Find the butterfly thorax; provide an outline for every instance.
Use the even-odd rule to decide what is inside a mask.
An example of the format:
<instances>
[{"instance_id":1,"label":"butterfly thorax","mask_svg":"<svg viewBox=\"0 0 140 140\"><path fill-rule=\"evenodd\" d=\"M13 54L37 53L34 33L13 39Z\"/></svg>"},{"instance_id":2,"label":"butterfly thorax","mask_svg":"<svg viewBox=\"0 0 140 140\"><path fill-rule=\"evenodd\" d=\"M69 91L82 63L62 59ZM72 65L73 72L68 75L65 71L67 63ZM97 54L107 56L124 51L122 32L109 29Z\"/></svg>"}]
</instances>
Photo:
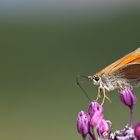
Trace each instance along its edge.
<instances>
[{"instance_id":1,"label":"butterfly thorax","mask_svg":"<svg viewBox=\"0 0 140 140\"><path fill-rule=\"evenodd\" d=\"M109 76L107 77L102 77L101 79L101 83L103 86L107 91L111 91L117 89L119 87L118 84L118 83L122 86L124 82L125 84L125 80L123 83L122 80L120 84L118 79L115 78L117 77L114 77L110 76L112 77Z\"/></svg>"}]
</instances>

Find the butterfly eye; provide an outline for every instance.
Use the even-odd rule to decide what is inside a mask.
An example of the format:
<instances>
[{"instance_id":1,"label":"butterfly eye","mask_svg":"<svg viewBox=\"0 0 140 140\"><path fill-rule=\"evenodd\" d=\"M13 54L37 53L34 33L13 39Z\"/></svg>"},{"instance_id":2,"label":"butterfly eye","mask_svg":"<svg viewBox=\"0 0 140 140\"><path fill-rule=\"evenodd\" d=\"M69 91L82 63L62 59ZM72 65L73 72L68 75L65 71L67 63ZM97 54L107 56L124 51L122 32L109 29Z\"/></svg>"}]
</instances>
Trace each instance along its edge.
<instances>
[{"instance_id":1,"label":"butterfly eye","mask_svg":"<svg viewBox=\"0 0 140 140\"><path fill-rule=\"evenodd\" d=\"M99 77L97 76L96 76L93 78L97 81L99 81Z\"/></svg>"}]
</instances>

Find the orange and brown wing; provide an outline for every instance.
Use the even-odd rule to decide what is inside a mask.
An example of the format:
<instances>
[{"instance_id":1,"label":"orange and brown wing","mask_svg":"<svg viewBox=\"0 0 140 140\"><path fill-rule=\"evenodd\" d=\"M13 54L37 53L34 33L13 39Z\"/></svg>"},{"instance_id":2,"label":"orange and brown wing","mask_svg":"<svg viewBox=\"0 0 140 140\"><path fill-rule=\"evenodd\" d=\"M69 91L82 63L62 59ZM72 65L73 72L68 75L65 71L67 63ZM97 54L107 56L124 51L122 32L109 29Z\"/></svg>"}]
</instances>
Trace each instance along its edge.
<instances>
[{"instance_id":1,"label":"orange and brown wing","mask_svg":"<svg viewBox=\"0 0 140 140\"><path fill-rule=\"evenodd\" d=\"M133 63L137 63L140 64L140 48L137 49L129 54L118 60L112 64L108 66L99 72L98 75L103 76L110 74L116 73L115 72L129 64Z\"/></svg>"},{"instance_id":2,"label":"orange and brown wing","mask_svg":"<svg viewBox=\"0 0 140 140\"><path fill-rule=\"evenodd\" d=\"M136 79L140 79L140 63L131 63L129 64L128 64L117 71L116 70L116 74L122 78L125 78L129 80Z\"/></svg>"}]
</instances>

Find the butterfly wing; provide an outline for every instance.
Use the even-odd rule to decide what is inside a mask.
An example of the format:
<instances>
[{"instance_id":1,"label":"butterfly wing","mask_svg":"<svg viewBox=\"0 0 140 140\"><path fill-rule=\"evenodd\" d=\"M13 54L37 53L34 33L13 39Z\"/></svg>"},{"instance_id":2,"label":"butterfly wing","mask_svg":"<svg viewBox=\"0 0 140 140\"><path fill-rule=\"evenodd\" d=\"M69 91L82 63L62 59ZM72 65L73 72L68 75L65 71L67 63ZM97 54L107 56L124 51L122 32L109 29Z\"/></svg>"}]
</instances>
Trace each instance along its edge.
<instances>
[{"instance_id":1,"label":"butterfly wing","mask_svg":"<svg viewBox=\"0 0 140 140\"><path fill-rule=\"evenodd\" d=\"M140 79L140 63L132 63L128 64L120 69L119 68L118 72L114 72L119 75L123 78L130 79Z\"/></svg>"},{"instance_id":2,"label":"butterfly wing","mask_svg":"<svg viewBox=\"0 0 140 140\"><path fill-rule=\"evenodd\" d=\"M134 63L132 64L136 63L140 64L140 48L139 48L134 51L130 53L122 58L118 60L112 64L108 66L102 70L97 74L102 77L103 77L107 75L111 75L116 73L114 72L118 72L119 69L120 71L120 69L125 67L125 66Z\"/></svg>"},{"instance_id":3,"label":"butterfly wing","mask_svg":"<svg viewBox=\"0 0 140 140\"><path fill-rule=\"evenodd\" d=\"M137 86L140 82L140 63L132 63L128 64L122 67L118 70L112 73L116 78L116 79L120 79L120 78L126 81L126 82L122 84L125 84L126 83L132 86Z\"/></svg>"}]
</instances>

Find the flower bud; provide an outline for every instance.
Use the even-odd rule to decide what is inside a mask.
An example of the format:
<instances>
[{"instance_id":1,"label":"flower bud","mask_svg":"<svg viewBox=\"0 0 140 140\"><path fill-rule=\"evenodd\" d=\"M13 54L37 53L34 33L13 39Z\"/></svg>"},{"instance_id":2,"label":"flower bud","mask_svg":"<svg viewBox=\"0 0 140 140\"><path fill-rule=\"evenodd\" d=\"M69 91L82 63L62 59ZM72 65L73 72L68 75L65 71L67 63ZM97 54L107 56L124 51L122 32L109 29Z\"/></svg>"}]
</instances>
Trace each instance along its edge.
<instances>
[{"instance_id":1,"label":"flower bud","mask_svg":"<svg viewBox=\"0 0 140 140\"><path fill-rule=\"evenodd\" d=\"M95 102L91 102L88 108L88 113L90 116L91 118L95 113L98 114L103 114L104 110L103 112L103 108L98 102L94 101Z\"/></svg>"},{"instance_id":2,"label":"flower bud","mask_svg":"<svg viewBox=\"0 0 140 140\"><path fill-rule=\"evenodd\" d=\"M90 121L90 125L93 126L95 126L97 128L101 122L103 118L104 114L103 116L103 113L97 113L99 112L95 113L92 117Z\"/></svg>"},{"instance_id":3,"label":"flower bud","mask_svg":"<svg viewBox=\"0 0 140 140\"><path fill-rule=\"evenodd\" d=\"M106 134L109 132L110 128L108 121L107 121L103 119L102 120L98 128L98 133L103 135L103 134L107 133Z\"/></svg>"},{"instance_id":4,"label":"flower bud","mask_svg":"<svg viewBox=\"0 0 140 140\"><path fill-rule=\"evenodd\" d=\"M129 88L127 89L121 90L120 93L120 98L123 103L128 106L131 107L135 104L136 104L137 99L133 90Z\"/></svg>"},{"instance_id":5,"label":"flower bud","mask_svg":"<svg viewBox=\"0 0 140 140\"><path fill-rule=\"evenodd\" d=\"M140 121L136 126L134 130L134 133L137 138L140 139Z\"/></svg>"},{"instance_id":6,"label":"flower bud","mask_svg":"<svg viewBox=\"0 0 140 140\"><path fill-rule=\"evenodd\" d=\"M77 129L80 134L84 137L88 134L89 130L89 126L90 128L89 124L90 116L88 115L89 114L83 111L81 111L78 113L77 124Z\"/></svg>"}]
</instances>

